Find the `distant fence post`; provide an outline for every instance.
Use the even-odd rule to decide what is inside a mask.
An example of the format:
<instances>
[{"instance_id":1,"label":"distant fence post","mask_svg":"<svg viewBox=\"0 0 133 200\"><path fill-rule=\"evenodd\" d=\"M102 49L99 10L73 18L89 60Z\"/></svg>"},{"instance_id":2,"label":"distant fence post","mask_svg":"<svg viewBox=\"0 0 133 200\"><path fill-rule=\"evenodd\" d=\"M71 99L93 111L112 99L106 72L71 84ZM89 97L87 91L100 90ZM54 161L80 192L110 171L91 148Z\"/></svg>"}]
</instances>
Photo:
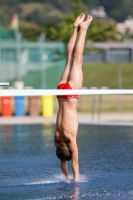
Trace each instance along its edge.
<instances>
[{"instance_id":1,"label":"distant fence post","mask_svg":"<svg viewBox=\"0 0 133 200\"><path fill-rule=\"evenodd\" d=\"M43 62L42 58L43 54L42 44L45 37L45 36L46 35L42 34L41 33L39 41L40 43L40 60L41 58L40 63L41 61L40 66L40 86L41 90L43 88L45 88L45 77L43 77L44 73L43 72ZM45 45L45 42L44 43Z\"/></svg>"},{"instance_id":2,"label":"distant fence post","mask_svg":"<svg viewBox=\"0 0 133 200\"><path fill-rule=\"evenodd\" d=\"M102 108L102 95L99 95L99 107L98 111L99 113L98 117L98 121L100 121Z\"/></svg>"},{"instance_id":3,"label":"distant fence post","mask_svg":"<svg viewBox=\"0 0 133 200\"><path fill-rule=\"evenodd\" d=\"M120 69L118 69L118 89L122 89L122 70ZM119 110L123 109L122 108L122 95L119 95L119 101L118 106L119 104Z\"/></svg>"},{"instance_id":4,"label":"distant fence post","mask_svg":"<svg viewBox=\"0 0 133 200\"><path fill-rule=\"evenodd\" d=\"M95 110L96 100L96 95L92 95L92 107L91 120L94 121ZM98 88L96 87L92 87L89 89L93 89L94 90Z\"/></svg>"},{"instance_id":5,"label":"distant fence post","mask_svg":"<svg viewBox=\"0 0 133 200\"><path fill-rule=\"evenodd\" d=\"M99 95L99 102L98 115L98 121L102 120L101 119L102 107L102 103L103 97L102 99L103 95L101 95L103 94ZM100 89L104 90L105 88L107 90L109 88L105 86L101 87Z\"/></svg>"},{"instance_id":6,"label":"distant fence post","mask_svg":"<svg viewBox=\"0 0 133 200\"><path fill-rule=\"evenodd\" d=\"M21 72L20 74L21 66L21 35L18 31L17 29L16 32L16 36L17 42L16 40L17 44L17 60L16 73L16 77L17 81L20 81L20 76Z\"/></svg>"},{"instance_id":7,"label":"distant fence post","mask_svg":"<svg viewBox=\"0 0 133 200\"><path fill-rule=\"evenodd\" d=\"M104 60L105 62L109 62L110 60L110 50L109 49L105 49L104 56Z\"/></svg>"},{"instance_id":8,"label":"distant fence post","mask_svg":"<svg viewBox=\"0 0 133 200\"><path fill-rule=\"evenodd\" d=\"M48 57L46 53L45 52L45 47L46 49L45 44L46 44L45 39L45 35L43 32L40 36L39 42L40 42L39 46L40 44L40 60L41 58L40 63L41 61L40 66L40 86L42 90L43 88L46 89L46 73L45 75L46 69L46 63L45 63Z\"/></svg>"},{"instance_id":9,"label":"distant fence post","mask_svg":"<svg viewBox=\"0 0 133 200\"><path fill-rule=\"evenodd\" d=\"M131 48L130 52L131 50L130 57L131 62L133 62L133 48Z\"/></svg>"},{"instance_id":10,"label":"distant fence post","mask_svg":"<svg viewBox=\"0 0 133 200\"><path fill-rule=\"evenodd\" d=\"M1 32L0 30L0 71L3 71L1 70L2 68L2 59L1 58L2 58L1 54L2 50L1 40L2 40L1 36ZM0 13L1 15L1 10ZM2 77L2 74L1 75ZM1 80L1 79L0 78L0 80Z\"/></svg>"}]
</instances>

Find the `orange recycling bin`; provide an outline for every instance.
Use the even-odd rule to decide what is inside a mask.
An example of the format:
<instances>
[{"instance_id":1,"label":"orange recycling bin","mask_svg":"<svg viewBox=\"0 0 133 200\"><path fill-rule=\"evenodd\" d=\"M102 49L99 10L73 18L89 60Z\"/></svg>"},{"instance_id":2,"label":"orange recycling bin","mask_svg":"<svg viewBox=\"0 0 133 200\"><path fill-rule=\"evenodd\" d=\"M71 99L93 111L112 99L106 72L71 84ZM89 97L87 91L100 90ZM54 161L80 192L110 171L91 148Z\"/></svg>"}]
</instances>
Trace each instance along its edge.
<instances>
[{"instance_id":1,"label":"orange recycling bin","mask_svg":"<svg viewBox=\"0 0 133 200\"><path fill-rule=\"evenodd\" d=\"M12 115L11 106L11 97L7 96L3 96L5 97L1 97L1 102L2 116L11 116Z\"/></svg>"}]
</instances>

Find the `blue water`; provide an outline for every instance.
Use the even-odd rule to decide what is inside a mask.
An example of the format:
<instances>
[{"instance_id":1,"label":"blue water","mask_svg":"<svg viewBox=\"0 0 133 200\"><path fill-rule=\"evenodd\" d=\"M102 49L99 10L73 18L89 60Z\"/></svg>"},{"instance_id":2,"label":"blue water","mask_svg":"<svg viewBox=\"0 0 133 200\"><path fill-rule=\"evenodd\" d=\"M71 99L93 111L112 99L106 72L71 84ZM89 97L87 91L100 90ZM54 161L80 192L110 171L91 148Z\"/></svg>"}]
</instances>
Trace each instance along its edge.
<instances>
[{"instance_id":1,"label":"blue water","mask_svg":"<svg viewBox=\"0 0 133 200\"><path fill-rule=\"evenodd\" d=\"M79 125L78 137L77 140L79 148L79 154L80 176L79 181L75 183L66 183L60 169L59 162L55 155L55 148L53 140L55 125L53 124L42 124L36 125L0 125L0 200L5 199L10 200L14 199L18 200L29 199L41 200L45 199L80 200L80 199L87 200L97 199L102 200L106 199L111 200L128 200L133 199L133 127L129 126L121 126ZM70 166L71 162L69 162L69 168L70 174L72 177L72 172Z\"/></svg>"}]
</instances>

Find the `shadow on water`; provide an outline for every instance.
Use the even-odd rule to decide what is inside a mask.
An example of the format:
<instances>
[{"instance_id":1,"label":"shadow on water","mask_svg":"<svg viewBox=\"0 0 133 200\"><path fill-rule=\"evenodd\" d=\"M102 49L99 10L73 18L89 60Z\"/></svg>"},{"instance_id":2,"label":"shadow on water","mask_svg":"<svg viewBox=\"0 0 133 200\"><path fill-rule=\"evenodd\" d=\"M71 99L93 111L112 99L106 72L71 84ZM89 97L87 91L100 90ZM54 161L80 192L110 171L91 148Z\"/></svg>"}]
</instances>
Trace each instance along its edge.
<instances>
[{"instance_id":1,"label":"shadow on water","mask_svg":"<svg viewBox=\"0 0 133 200\"><path fill-rule=\"evenodd\" d=\"M74 183L66 183L61 173L59 162L55 155L54 136L55 124L35 124L33 125L0 125L0 200L5 199L21 199L62 199L67 200L71 199L76 200L85 199L83 200L93 199L104 200L102 199L115 200L128 200L133 199L133 173L132 175L133 167L133 127L102 126L84 125L79 125L78 137L77 140L79 148L79 155L80 177L78 182ZM68 166L70 167L71 163L69 162ZM69 174L72 174L71 169Z\"/></svg>"}]
</instances>

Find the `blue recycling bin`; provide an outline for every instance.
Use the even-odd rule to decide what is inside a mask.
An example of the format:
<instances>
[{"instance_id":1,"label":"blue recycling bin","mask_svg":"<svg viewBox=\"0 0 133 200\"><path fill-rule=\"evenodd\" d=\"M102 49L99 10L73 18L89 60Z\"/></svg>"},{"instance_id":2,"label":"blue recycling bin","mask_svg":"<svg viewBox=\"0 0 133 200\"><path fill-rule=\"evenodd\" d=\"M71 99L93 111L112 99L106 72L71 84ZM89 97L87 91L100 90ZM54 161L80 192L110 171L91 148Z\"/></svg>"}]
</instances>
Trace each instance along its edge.
<instances>
[{"instance_id":1,"label":"blue recycling bin","mask_svg":"<svg viewBox=\"0 0 133 200\"><path fill-rule=\"evenodd\" d=\"M24 97L22 96L17 96L13 99L15 99L15 115L18 116L24 116L25 114L24 100Z\"/></svg>"}]
</instances>

